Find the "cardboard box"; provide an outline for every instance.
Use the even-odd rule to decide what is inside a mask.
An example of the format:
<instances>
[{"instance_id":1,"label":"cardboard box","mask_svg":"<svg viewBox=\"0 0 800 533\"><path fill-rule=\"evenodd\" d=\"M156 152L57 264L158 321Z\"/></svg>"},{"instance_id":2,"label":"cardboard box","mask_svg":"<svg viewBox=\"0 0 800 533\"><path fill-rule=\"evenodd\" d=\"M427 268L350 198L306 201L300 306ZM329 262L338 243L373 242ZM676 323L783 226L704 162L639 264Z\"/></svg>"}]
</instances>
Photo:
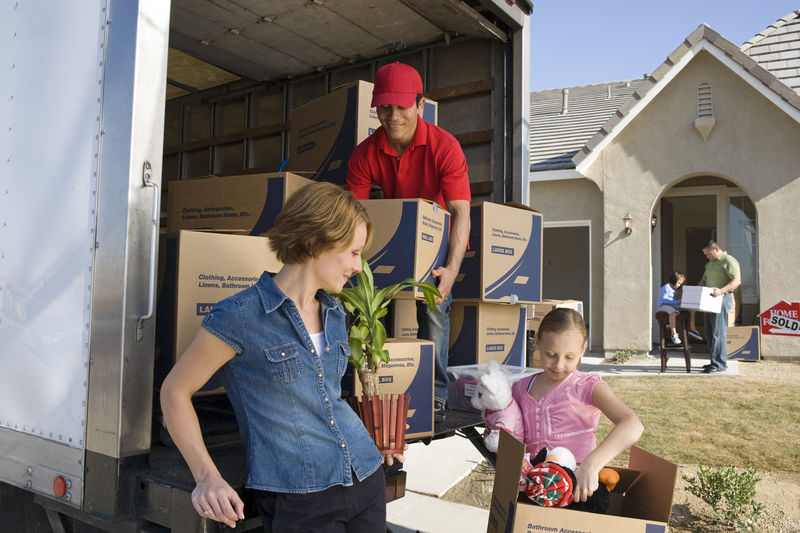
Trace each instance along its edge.
<instances>
[{"instance_id":1,"label":"cardboard box","mask_svg":"<svg viewBox=\"0 0 800 533\"><path fill-rule=\"evenodd\" d=\"M280 173L246 174L222 177L210 177L187 180L177 180L169 183L168 206L167 219L169 232L181 229L209 230L239 233L247 235L261 235L273 226L277 215L290 195L298 189L312 181L293 173L281 172Z\"/></svg>"},{"instance_id":2,"label":"cardboard box","mask_svg":"<svg viewBox=\"0 0 800 533\"><path fill-rule=\"evenodd\" d=\"M727 328L727 358L734 359L757 361L760 359L760 330L759 326L736 326Z\"/></svg>"},{"instance_id":3,"label":"cardboard box","mask_svg":"<svg viewBox=\"0 0 800 533\"><path fill-rule=\"evenodd\" d=\"M381 393L392 394L410 394L410 402L407 422L409 427L406 433L406 438L419 438L433 436L434 425L433 416L434 376L434 346L431 341L411 339L388 339L384 346L389 352L389 362L382 365L378 372ZM342 382L343 396L363 394L361 384L352 365L349 365Z\"/></svg>"},{"instance_id":4,"label":"cardboard box","mask_svg":"<svg viewBox=\"0 0 800 533\"><path fill-rule=\"evenodd\" d=\"M715 297L711 295L713 288L698 286L682 286L682 297L680 303L681 309L695 310L713 313L720 313L723 297Z\"/></svg>"},{"instance_id":5,"label":"cardboard box","mask_svg":"<svg viewBox=\"0 0 800 533\"><path fill-rule=\"evenodd\" d=\"M525 366L526 328L526 308L522 305L517 305L477 302L453 302L450 317L449 364L453 366L480 364L493 360L501 364L515 366Z\"/></svg>"},{"instance_id":6,"label":"cardboard box","mask_svg":"<svg viewBox=\"0 0 800 533\"><path fill-rule=\"evenodd\" d=\"M156 330L156 383L160 383L177 360L188 347L199 330L203 318L217 302L254 284L265 271L277 272L282 266L268 246L268 239L264 237L189 231L183 230L178 232L161 236L159 291ZM213 378L202 390L219 392L220 380Z\"/></svg>"},{"instance_id":7,"label":"cardboard box","mask_svg":"<svg viewBox=\"0 0 800 533\"><path fill-rule=\"evenodd\" d=\"M286 170L311 171L313 178L318 181L330 181L341 185L345 185L348 160L355 147L375 131L380 125L375 109L370 107L372 96L373 84L365 81L357 81L342 86L321 97L311 101L290 111L289 150L289 159ZM422 118L428 123L437 124L438 103L426 99Z\"/></svg>"},{"instance_id":8,"label":"cardboard box","mask_svg":"<svg viewBox=\"0 0 800 533\"><path fill-rule=\"evenodd\" d=\"M471 202L471 226L469 240L470 249L466 253L452 290L454 299L459 300L522 303L538 302L541 298L542 272L542 214L519 204L497 204L489 202Z\"/></svg>"},{"instance_id":9,"label":"cardboard box","mask_svg":"<svg viewBox=\"0 0 800 533\"><path fill-rule=\"evenodd\" d=\"M401 299L394 299L391 304L391 314L392 336L398 338L409 338L416 339L418 330L417 313L417 303L415 300Z\"/></svg>"},{"instance_id":10,"label":"cardboard box","mask_svg":"<svg viewBox=\"0 0 800 533\"><path fill-rule=\"evenodd\" d=\"M541 368L539 352L535 347L535 343L532 338L545 315L554 309L559 308L570 308L575 310L584 316L583 309L583 302L576 300L560 300L548 299L537 303L528 305L528 320L527 322L528 336L531 339L530 344L532 349L527 350L526 356L527 366L535 368Z\"/></svg>"},{"instance_id":11,"label":"cardboard box","mask_svg":"<svg viewBox=\"0 0 800 533\"><path fill-rule=\"evenodd\" d=\"M447 256L450 216L448 212L434 203L423 199L385 199L381 200L361 200L374 224L374 229L371 245L363 253L372 270L375 284L379 289L410 278L420 281L436 282L430 271L445 264ZM414 288L399 292L395 298L423 298L421 290Z\"/></svg>"},{"instance_id":12,"label":"cardboard box","mask_svg":"<svg viewBox=\"0 0 800 533\"><path fill-rule=\"evenodd\" d=\"M448 366L447 371L449 378L447 404L449 408L467 411L481 412L472 406L471 400L474 395L480 376L486 372L489 363L485 363L477 365ZM507 365L500 366L508 376L512 383L541 371L536 369Z\"/></svg>"},{"instance_id":13,"label":"cardboard box","mask_svg":"<svg viewBox=\"0 0 800 533\"><path fill-rule=\"evenodd\" d=\"M526 446L505 431L501 431L487 533L587 532L642 533L667 533L678 466L635 446L631 449L628 469L613 467L620 475L620 481L610 495L610 505L608 514L598 514L559 508L542 507L531 502L518 488L522 461Z\"/></svg>"}]
</instances>

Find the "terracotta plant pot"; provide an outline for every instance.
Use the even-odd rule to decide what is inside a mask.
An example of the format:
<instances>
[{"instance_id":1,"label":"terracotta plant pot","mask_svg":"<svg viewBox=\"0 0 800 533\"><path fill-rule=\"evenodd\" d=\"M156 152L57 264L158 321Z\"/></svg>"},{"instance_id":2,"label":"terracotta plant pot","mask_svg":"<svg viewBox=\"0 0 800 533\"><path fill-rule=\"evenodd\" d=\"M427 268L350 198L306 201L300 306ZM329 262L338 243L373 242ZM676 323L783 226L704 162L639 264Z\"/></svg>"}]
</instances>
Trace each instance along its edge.
<instances>
[{"instance_id":1,"label":"terracotta plant pot","mask_svg":"<svg viewBox=\"0 0 800 533\"><path fill-rule=\"evenodd\" d=\"M374 442L383 455L399 454L404 452L407 416L410 399L410 395L390 394L385 394L381 396L349 396L347 401L360 417Z\"/></svg>"}]
</instances>

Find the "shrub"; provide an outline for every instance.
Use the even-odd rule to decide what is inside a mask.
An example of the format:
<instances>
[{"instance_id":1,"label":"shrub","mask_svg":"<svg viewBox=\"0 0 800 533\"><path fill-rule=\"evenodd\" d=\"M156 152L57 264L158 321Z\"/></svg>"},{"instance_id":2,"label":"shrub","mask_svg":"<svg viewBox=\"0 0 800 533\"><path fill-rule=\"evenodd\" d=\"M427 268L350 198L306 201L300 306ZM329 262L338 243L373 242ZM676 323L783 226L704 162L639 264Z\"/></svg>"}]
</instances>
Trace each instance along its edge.
<instances>
[{"instance_id":1,"label":"shrub","mask_svg":"<svg viewBox=\"0 0 800 533\"><path fill-rule=\"evenodd\" d=\"M636 352L631 349L623 349L621 350L617 350L614 355L609 361L620 363L624 363L631 359Z\"/></svg>"},{"instance_id":2,"label":"shrub","mask_svg":"<svg viewBox=\"0 0 800 533\"><path fill-rule=\"evenodd\" d=\"M763 508L762 504L755 501L755 485L760 479L755 470L751 467L738 472L734 467L712 469L701 465L697 477L684 475L683 479L689 484L685 489L711 506L718 519L725 525L737 532L743 532L752 531Z\"/></svg>"}]
</instances>

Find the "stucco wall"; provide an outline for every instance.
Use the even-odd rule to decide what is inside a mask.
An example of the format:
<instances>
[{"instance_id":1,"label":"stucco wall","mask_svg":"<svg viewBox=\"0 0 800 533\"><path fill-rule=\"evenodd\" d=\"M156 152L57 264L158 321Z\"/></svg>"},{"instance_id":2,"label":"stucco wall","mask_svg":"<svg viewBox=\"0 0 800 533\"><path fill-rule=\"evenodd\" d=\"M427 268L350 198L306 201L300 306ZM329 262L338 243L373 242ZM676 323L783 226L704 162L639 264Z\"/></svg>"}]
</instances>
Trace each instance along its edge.
<instances>
[{"instance_id":1,"label":"stucco wall","mask_svg":"<svg viewBox=\"0 0 800 533\"><path fill-rule=\"evenodd\" d=\"M606 352L621 348L649 350L652 315L650 231L646 228L654 205L661 194L683 179L698 175L716 175L732 181L748 194L757 207L761 308L766 309L781 299L800 301L800 287L795 278L800 261L800 248L792 236L798 227L797 208L800 202L800 125L709 53L700 52L638 115L600 154L584 174L597 183L603 194L603 244L604 250L602 311L605 316L603 346ZM696 89L701 83L712 83L716 126L706 142L694 128L697 104ZM800 339L764 336L762 340L762 355L769 357L800 356ZM622 218L627 211L634 217L634 233L626 237L622 232Z\"/></svg>"},{"instance_id":2,"label":"stucco wall","mask_svg":"<svg viewBox=\"0 0 800 533\"><path fill-rule=\"evenodd\" d=\"M591 220L592 271L591 275L593 280L591 290L592 312L589 318L590 328L590 351L602 350L603 326L603 299L602 286L603 274L602 201L601 193L594 183L585 179L571 179L573 180L534 182L530 185L530 206L543 213L544 222L584 220Z\"/></svg>"}]
</instances>

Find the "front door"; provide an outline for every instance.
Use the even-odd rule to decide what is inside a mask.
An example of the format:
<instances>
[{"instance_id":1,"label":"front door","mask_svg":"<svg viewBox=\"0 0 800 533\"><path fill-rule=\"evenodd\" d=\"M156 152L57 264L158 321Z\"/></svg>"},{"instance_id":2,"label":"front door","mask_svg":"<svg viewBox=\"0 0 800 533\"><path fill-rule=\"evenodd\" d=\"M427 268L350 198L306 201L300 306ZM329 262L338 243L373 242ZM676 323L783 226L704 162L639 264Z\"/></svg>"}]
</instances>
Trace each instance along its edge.
<instances>
[{"instance_id":1,"label":"front door","mask_svg":"<svg viewBox=\"0 0 800 533\"><path fill-rule=\"evenodd\" d=\"M701 250L712 239L717 241L723 249L739 261L742 274L742 287L735 295L737 322L745 325L754 324L758 310L758 253L755 205L741 190L722 180L715 180L722 185L706 186L685 186L689 181L668 191L656 207L655 212L660 215L657 231L653 232L653 275L654 301L658 290L675 270L685 273L687 285L696 285L702 277L707 260ZM702 312L697 315L697 327L702 327ZM657 340L656 327L653 339Z\"/></svg>"}]
</instances>

